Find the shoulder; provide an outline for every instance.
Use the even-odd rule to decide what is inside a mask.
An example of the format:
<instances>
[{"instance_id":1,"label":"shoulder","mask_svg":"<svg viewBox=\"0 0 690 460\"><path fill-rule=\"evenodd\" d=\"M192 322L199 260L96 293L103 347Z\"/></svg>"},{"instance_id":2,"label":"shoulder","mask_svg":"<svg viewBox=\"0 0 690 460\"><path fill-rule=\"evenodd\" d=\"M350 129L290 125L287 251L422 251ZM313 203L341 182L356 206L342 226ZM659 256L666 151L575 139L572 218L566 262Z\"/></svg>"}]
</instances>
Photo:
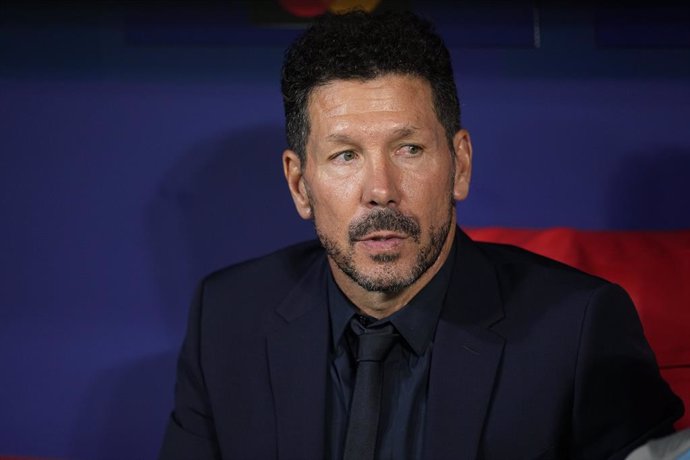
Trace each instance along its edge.
<instances>
[{"instance_id":1,"label":"shoulder","mask_svg":"<svg viewBox=\"0 0 690 460\"><path fill-rule=\"evenodd\" d=\"M506 244L475 242L475 244L483 255L492 263L503 286L507 288L527 287L531 286L538 287L540 291L547 291L552 289L564 292L597 290L604 287L612 287L616 286L604 279L555 260L518 247Z\"/></svg>"},{"instance_id":2,"label":"shoulder","mask_svg":"<svg viewBox=\"0 0 690 460\"><path fill-rule=\"evenodd\" d=\"M317 259L323 257L324 251L317 240L311 240L292 245L263 256L255 258L225 267L210 274L204 279L205 283L213 286L230 282L246 281L256 278L264 280L277 277L289 282L299 278L304 271Z\"/></svg>"},{"instance_id":3,"label":"shoulder","mask_svg":"<svg viewBox=\"0 0 690 460\"><path fill-rule=\"evenodd\" d=\"M498 283L505 316L503 327L523 323L548 325L555 330L570 331L575 339L582 330L583 325L588 319L607 316L606 323L614 319L639 322L635 308L625 290L616 284L557 261L511 245L488 243L475 243L478 249L492 265Z\"/></svg>"},{"instance_id":4,"label":"shoulder","mask_svg":"<svg viewBox=\"0 0 690 460\"><path fill-rule=\"evenodd\" d=\"M325 260L324 251L316 239L293 245L263 256L235 264L211 273L201 281L199 292L204 308L211 308L218 304L238 306L235 310L245 310L252 305L277 305L287 294L304 276L311 267Z\"/></svg>"},{"instance_id":5,"label":"shoulder","mask_svg":"<svg viewBox=\"0 0 690 460\"><path fill-rule=\"evenodd\" d=\"M499 287L504 317L495 327L495 331L500 331L508 337L519 337L528 329L533 337L547 339L545 343L560 343L559 352L570 351L571 356L582 356L582 347L589 349L593 343L595 348L613 341L623 344L636 344L630 348L647 348L638 314L627 292L619 285L544 256L510 245L486 243L475 243L494 268Z\"/></svg>"}]
</instances>

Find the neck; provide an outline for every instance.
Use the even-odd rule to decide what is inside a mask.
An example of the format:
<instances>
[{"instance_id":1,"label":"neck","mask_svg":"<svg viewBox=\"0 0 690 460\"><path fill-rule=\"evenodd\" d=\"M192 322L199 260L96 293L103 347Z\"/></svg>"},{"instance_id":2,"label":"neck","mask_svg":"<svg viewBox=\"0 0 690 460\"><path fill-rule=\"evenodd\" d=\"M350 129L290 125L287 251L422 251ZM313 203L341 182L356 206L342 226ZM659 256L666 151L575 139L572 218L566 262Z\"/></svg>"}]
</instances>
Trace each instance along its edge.
<instances>
[{"instance_id":1,"label":"neck","mask_svg":"<svg viewBox=\"0 0 690 460\"><path fill-rule=\"evenodd\" d=\"M329 258L329 262L335 282L350 301L364 314L379 319L387 317L391 315L402 308L433 279L447 259L454 240L456 228L454 218L448 234L438 257L431 267L409 286L395 293L370 291L363 288L338 268L336 264Z\"/></svg>"}]
</instances>

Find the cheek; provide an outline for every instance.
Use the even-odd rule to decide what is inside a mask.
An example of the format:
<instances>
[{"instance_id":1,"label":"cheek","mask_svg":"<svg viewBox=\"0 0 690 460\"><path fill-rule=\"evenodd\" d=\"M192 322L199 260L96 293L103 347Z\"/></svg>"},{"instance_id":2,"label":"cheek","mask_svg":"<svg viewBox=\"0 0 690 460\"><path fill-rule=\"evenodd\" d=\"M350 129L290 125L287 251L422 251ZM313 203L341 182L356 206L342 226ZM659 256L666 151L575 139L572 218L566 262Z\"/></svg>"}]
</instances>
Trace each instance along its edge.
<instances>
[{"instance_id":1,"label":"cheek","mask_svg":"<svg viewBox=\"0 0 690 460\"><path fill-rule=\"evenodd\" d=\"M401 181L401 188L410 205L415 206L416 211L425 214L434 209L445 207L453 193L453 182L451 176L451 172L443 167L439 167L433 174L423 173L416 173L406 174Z\"/></svg>"},{"instance_id":2,"label":"cheek","mask_svg":"<svg viewBox=\"0 0 690 460\"><path fill-rule=\"evenodd\" d=\"M315 195L319 204L323 207L331 210L335 215L358 205L360 196L360 181L358 175L355 174L341 177L330 174L322 173L316 175L313 182L315 187Z\"/></svg>"},{"instance_id":3,"label":"cheek","mask_svg":"<svg viewBox=\"0 0 690 460\"><path fill-rule=\"evenodd\" d=\"M318 185L311 188L312 205L314 209L316 224L322 232L328 232L329 234L340 233L347 233L347 228L349 224L356 215L358 203L356 181L352 180L346 181L341 181L329 179L318 180Z\"/></svg>"}]
</instances>

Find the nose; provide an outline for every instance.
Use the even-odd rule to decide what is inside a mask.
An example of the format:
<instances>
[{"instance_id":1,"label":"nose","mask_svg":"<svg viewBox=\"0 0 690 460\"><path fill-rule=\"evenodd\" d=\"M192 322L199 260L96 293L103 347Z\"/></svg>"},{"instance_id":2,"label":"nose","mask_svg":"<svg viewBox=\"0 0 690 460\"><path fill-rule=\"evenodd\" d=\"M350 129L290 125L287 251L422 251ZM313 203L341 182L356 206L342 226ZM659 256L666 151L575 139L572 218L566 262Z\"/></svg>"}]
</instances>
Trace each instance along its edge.
<instances>
[{"instance_id":1,"label":"nose","mask_svg":"<svg viewBox=\"0 0 690 460\"><path fill-rule=\"evenodd\" d=\"M397 167L393 164L391 160L384 155L377 155L369 159L365 172L363 194L363 202L370 207L394 207L398 205L400 197L399 194L399 172Z\"/></svg>"}]
</instances>

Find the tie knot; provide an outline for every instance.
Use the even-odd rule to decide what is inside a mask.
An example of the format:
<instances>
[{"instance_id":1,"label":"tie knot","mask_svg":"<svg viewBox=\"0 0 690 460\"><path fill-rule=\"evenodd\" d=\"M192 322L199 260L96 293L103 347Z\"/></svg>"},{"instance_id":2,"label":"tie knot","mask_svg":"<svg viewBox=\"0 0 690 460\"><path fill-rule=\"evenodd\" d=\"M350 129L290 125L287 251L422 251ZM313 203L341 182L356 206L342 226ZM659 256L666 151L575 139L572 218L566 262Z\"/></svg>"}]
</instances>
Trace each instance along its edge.
<instances>
[{"instance_id":1,"label":"tie knot","mask_svg":"<svg viewBox=\"0 0 690 460\"><path fill-rule=\"evenodd\" d=\"M385 359L390 350L396 342L399 336L396 332L392 324L388 323L377 327L373 327L369 328L362 325L358 318L354 317L351 322L351 327L357 337L358 348L357 357L357 362L368 361L372 361L379 362Z\"/></svg>"}]
</instances>

